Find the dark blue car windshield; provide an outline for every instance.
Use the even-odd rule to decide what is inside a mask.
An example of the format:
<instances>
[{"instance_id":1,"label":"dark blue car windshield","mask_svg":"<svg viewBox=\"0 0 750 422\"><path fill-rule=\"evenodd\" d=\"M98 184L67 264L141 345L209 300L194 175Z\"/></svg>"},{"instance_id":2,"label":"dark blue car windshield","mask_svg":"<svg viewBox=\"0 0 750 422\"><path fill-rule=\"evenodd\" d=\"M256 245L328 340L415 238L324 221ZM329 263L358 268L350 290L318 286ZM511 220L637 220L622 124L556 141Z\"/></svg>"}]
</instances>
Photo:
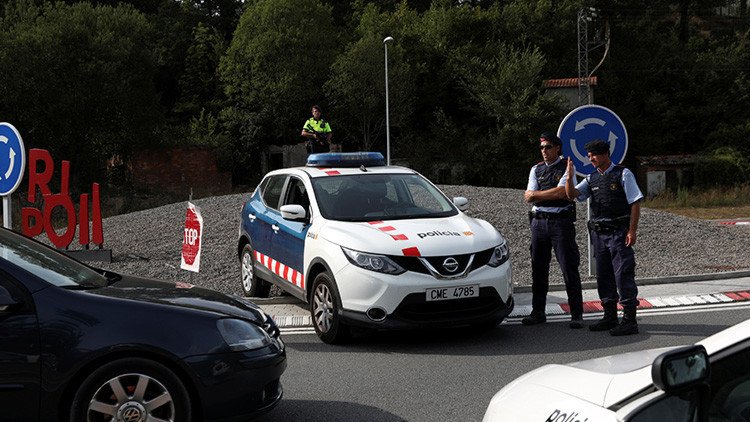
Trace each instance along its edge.
<instances>
[{"instance_id":1,"label":"dark blue car windshield","mask_svg":"<svg viewBox=\"0 0 750 422\"><path fill-rule=\"evenodd\" d=\"M5 260L54 285L61 287L100 287L108 285L106 277L92 269L76 261L37 242L33 241L11 231L0 229L0 259Z\"/></svg>"},{"instance_id":2,"label":"dark blue car windshield","mask_svg":"<svg viewBox=\"0 0 750 422\"><path fill-rule=\"evenodd\" d=\"M446 217L456 215L458 212L451 202L434 186L418 174L359 174L312 178L313 188L321 213L326 219L344 221L371 221L377 219L409 219Z\"/></svg>"}]
</instances>

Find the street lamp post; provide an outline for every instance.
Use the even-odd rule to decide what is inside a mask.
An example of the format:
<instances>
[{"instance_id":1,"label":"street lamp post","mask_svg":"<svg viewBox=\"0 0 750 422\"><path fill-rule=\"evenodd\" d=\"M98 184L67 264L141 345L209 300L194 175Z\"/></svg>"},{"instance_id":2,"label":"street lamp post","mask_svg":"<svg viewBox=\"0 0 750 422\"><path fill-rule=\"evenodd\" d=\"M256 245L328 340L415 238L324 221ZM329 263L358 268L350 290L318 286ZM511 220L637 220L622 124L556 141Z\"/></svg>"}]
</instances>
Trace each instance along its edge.
<instances>
[{"instance_id":1,"label":"street lamp post","mask_svg":"<svg viewBox=\"0 0 750 422\"><path fill-rule=\"evenodd\" d=\"M391 165L390 154L390 139L389 116L389 105L388 82L388 62L387 47L388 43L394 41L393 37L387 36L383 41L385 52L385 94L386 116L386 130L387 146L386 157L387 165Z\"/></svg>"}]
</instances>

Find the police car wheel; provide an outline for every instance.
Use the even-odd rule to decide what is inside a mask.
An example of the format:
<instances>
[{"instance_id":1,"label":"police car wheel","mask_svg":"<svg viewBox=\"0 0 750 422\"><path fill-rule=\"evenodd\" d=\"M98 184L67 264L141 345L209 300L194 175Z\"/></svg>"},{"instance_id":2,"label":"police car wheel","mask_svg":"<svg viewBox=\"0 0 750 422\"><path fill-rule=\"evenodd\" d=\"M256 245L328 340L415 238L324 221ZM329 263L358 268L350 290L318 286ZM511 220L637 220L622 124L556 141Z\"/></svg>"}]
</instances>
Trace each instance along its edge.
<instances>
[{"instance_id":1,"label":"police car wheel","mask_svg":"<svg viewBox=\"0 0 750 422\"><path fill-rule=\"evenodd\" d=\"M244 246L241 257L241 283L244 295L250 297L268 297L270 290L270 284L258 278L255 273L254 268L254 254L251 246L248 244Z\"/></svg>"},{"instance_id":2,"label":"police car wheel","mask_svg":"<svg viewBox=\"0 0 750 422\"><path fill-rule=\"evenodd\" d=\"M317 334L323 342L330 344L335 344L344 342L349 336L349 327L342 322L340 317L341 303L334 285L332 277L326 272L316 275L314 280L311 301L311 315L314 327Z\"/></svg>"}]
</instances>

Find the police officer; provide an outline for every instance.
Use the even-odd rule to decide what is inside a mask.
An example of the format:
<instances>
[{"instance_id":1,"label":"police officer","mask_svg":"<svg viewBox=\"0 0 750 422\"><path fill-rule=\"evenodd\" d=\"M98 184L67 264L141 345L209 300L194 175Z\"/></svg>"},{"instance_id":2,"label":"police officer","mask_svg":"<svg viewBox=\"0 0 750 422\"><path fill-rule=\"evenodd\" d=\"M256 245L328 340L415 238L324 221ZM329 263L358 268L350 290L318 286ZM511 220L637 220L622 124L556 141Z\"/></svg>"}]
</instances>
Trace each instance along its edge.
<instances>
[{"instance_id":1,"label":"police officer","mask_svg":"<svg viewBox=\"0 0 750 422\"><path fill-rule=\"evenodd\" d=\"M329 123L322 118L322 109L317 105L312 105L312 117L306 121L301 132L301 136L308 138L307 144L308 148L308 153L315 153L328 152L330 150L334 152L341 151L340 145L332 144L332 131Z\"/></svg>"},{"instance_id":2,"label":"police officer","mask_svg":"<svg viewBox=\"0 0 750 422\"><path fill-rule=\"evenodd\" d=\"M539 146L543 161L532 167L525 196L526 202L534 204L529 214L531 225L532 293L532 313L521 321L525 325L535 325L546 321L545 309L549 283L549 269L551 258L551 250L554 249L556 258L562 271L571 312L570 328L582 328L582 292L579 272L580 254L575 238L575 229L574 224L576 216L575 203L566 197L565 184L568 178L575 179L575 173L566 169L566 163L561 156L561 141L556 135L549 133L542 133Z\"/></svg>"},{"instance_id":3,"label":"police officer","mask_svg":"<svg viewBox=\"0 0 750 422\"><path fill-rule=\"evenodd\" d=\"M588 328L592 331L608 331L614 336L637 334L636 308L639 304L637 297L638 290L635 281L635 262L633 246L636 242L642 194L631 171L621 166L612 164L609 154L609 144L602 140L595 140L585 145L590 161L597 170L574 187L573 180L568 180L566 184L566 194L569 199L577 198L580 202L591 196L589 229L596 259L598 292L604 309L604 317ZM623 308L623 319L618 323L617 308L618 299ZM573 171L573 163L569 158L567 168L569 172Z\"/></svg>"}]
</instances>

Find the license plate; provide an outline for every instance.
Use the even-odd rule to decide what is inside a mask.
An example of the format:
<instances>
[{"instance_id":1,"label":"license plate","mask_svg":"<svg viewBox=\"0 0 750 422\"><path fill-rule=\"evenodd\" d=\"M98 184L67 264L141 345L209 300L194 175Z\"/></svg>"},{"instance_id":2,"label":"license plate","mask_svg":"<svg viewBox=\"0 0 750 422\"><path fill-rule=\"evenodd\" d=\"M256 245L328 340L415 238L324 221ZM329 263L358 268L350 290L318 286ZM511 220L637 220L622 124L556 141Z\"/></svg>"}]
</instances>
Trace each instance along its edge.
<instances>
[{"instance_id":1,"label":"license plate","mask_svg":"<svg viewBox=\"0 0 750 422\"><path fill-rule=\"evenodd\" d=\"M479 297L479 285L468 285L464 286L457 286L426 289L426 301L430 301L449 300L466 298L471 297Z\"/></svg>"}]
</instances>

